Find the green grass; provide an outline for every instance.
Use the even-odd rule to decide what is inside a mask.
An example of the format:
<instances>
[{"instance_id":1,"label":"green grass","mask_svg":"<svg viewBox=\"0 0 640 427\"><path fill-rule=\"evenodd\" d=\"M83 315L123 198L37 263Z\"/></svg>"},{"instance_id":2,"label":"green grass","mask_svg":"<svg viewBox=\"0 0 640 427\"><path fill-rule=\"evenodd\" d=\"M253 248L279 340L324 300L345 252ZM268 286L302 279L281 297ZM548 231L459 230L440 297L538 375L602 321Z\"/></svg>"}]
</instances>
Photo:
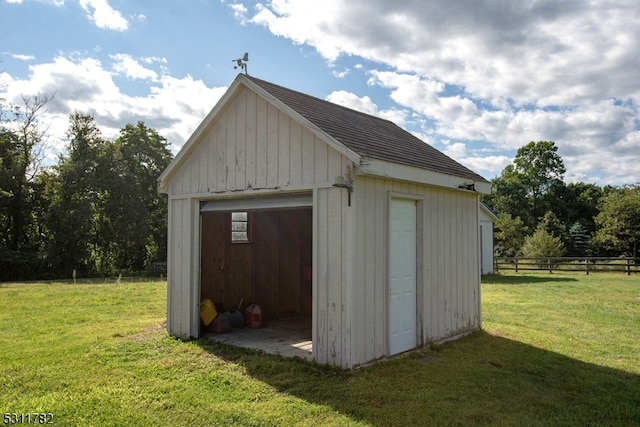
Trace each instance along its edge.
<instances>
[{"instance_id":1,"label":"green grass","mask_svg":"<svg viewBox=\"0 0 640 427\"><path fill-rule=\"evenodd\" d=\"M484 329L493 335L506 337L541 348L546 348L573 358L634 373L640 375L640 276L628 276L620 274L601 274L586 276L568 273L543 273L536 275L513 275L488 277L483 280L483 299Z\"/></svg>"},{"instance_id":2,"label":"green grass","mask_svg":"<svg viewBox=\"0 0 640 427\"><path fill-rule=\"evenodd\" d=\"M529 426L640 425L640 280L622 275L594 275L543 274L486 277L483 284L483 330L448 344L436 345L350 372L295 359L286 359L206 341L183 341L168 336L164 330L166 283L77 284L0 284L0 412L53 412L55 425L74 426L224 426L357 425L387 426L432 425L524 425Z\"/></svg>"}]
</instances>

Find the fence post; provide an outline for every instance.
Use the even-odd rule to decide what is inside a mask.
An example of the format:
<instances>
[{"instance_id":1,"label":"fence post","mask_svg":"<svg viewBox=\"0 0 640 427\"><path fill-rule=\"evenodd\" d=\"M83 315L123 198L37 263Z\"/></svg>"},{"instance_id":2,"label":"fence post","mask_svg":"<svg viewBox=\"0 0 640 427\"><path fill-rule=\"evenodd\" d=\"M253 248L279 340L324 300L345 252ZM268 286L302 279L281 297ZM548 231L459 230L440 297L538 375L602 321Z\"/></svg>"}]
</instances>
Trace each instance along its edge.
<instances>
[{"instance_id":1,"label":"fence post","mask_svg":"<svg viewBox=\"0 0 640 427\"><path fill-rule=\"evenodd\" d=\"M631 259L629 258L627 258L627 275L630 276L631 272Z\"/></svg>"},{"instance_id":2,"label":"fence post","mask_svg":"<svg viewBox=\"0 0 640 427\"><path fill-rule=\"evenodd\" d=\"M586 267L586 275L589 275L589 260L587 259L585 259Z\"/></svg>"},{"instance_id":3,"label":"fence post","mask_svg":"<svg viewBox=\"0 0 640 427\"><path fill-rule=\"evenodd\" d=\"M547 259L548 265L549 273L552 273L552 267L551 258L549 258Z\"/></svg>"},{"instance_id":4,"label":"fence post","mask_svg":"<svg viewBox=\"0 0 640 427\"><path fill-rule=\"evenodd\" d=\"M517 274L518 270L518 259L516 256L515 261L515 271Z\"/></svg>"}]
</instances>

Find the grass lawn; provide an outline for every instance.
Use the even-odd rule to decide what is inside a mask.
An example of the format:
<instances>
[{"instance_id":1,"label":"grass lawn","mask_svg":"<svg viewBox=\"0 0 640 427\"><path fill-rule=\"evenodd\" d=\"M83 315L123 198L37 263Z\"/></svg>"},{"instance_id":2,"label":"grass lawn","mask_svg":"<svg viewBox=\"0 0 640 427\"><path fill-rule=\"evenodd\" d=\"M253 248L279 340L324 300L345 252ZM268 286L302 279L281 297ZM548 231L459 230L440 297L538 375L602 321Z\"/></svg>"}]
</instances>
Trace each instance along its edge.
<instances>
[{"instance_id":1,"label":"grass lawn","mask_svg":"<svg viewBox=\"0 0 640 427\"><path fill-rule=\"evenodd\" d=\"M542 274L485 277L482 290L484 330L460 339L349 372L300 360L283 358L206 341L184 341L169 337L164 329L166 286L164 282L104 284L0 284L0 414L52 413L54 426L313 426L324 425L387 426L434 425L516 425L529 426L640 425L640 277L608 274L587 275Z\"/></svg>"}]
</instances>

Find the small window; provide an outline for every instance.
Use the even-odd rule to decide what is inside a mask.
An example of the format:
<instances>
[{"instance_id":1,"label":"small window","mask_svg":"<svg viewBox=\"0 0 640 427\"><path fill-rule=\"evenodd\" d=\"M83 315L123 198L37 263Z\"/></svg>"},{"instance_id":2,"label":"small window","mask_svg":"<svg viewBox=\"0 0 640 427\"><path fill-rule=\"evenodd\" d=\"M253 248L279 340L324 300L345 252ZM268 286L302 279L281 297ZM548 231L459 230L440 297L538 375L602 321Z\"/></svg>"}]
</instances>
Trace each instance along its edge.
<instances>
[{"instance_id":1,"label":"small window","mask_svg":"<svg viewBox=\"0 0 640 427\"><path fill-rule=\"evenodd\" d=\"M248 214L247 212L231 212L231 238L232 242L249 242Z\"/></svg>"}]
</instances>

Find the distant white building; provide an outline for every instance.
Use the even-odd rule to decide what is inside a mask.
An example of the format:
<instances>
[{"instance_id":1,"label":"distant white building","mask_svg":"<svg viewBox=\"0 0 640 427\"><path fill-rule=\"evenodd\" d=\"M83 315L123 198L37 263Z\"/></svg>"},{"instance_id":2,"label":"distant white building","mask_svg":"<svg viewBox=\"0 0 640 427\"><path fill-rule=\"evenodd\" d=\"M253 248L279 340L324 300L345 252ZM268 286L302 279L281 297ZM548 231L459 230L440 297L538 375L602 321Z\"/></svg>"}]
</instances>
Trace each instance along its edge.
<instances>
[{"instance_id":1,"label":"distant white building","mask_svg":"<svg viewBox=\"0 0 640 427\"><path fill-rule=\"evenodd\" d=\"M479 219L479 233L481 261L480 260L481 270L481 274L494 274L494 251L493 228L493 223L499 219L484 203L480 202Z\"/></svg>"}]
</instances>

